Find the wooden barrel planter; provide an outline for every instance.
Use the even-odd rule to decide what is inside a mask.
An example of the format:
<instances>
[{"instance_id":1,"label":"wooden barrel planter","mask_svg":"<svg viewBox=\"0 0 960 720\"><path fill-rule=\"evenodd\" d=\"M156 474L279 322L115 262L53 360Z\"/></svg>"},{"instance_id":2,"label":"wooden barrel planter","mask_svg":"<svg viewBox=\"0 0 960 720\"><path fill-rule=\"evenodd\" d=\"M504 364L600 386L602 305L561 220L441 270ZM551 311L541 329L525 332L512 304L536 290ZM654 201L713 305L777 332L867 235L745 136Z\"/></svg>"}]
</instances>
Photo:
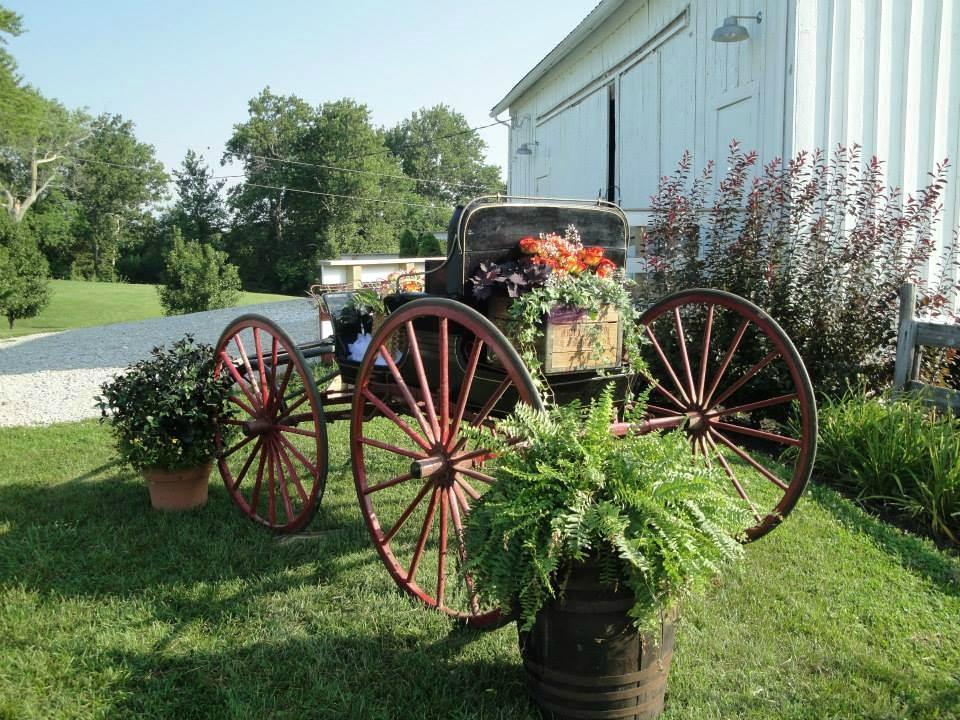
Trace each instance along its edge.
<instances>
[{"instance_id":1,"label":"wooden barrel planter","mask_svg":"<svg viewBox=\"0 0 960 720\"><path fill-rule=\"evenodd\" d=\"M674 624L664 620L659 636L638 633L627 613L634 601L632 594L624 588L615 591L601 583L596 564L586 563L573 567L562 599L551 601L538 615L534 626L529 632L520 634L520 644L528 681L528 691L546 718L555 720L623 718L644 720L657 717L663 709L667 679L674 643Z\"/></svg>"}]
</instances>

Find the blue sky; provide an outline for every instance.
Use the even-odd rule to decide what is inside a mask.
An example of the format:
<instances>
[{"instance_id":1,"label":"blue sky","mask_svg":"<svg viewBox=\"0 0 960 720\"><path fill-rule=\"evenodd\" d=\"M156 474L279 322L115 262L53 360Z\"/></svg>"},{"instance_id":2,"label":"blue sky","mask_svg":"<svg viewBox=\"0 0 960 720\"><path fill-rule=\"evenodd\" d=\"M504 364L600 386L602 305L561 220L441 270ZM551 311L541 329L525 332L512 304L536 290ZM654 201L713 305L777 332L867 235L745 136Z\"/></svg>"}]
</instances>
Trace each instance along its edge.
<instances>
[{"instance_id":1,"label":"blue sky","mask_svg":"<svg viewBox=\"0 0 960 720\"><path fill-rule=\"evenodd\" d=\"M27 81L70 107L87 107L91 113L114 112L136 122L138 138L152 144L168 169L179 165L188 147L199 151L216 167L233 125L246 119L246 102L268 84L275 92L294 93L313 104L348 96L367 104L377 125L391 126L417 109L443 102L462 112L473 126L488 124L490 108L592 9L595 0L560 2L553 0L486 0L482 3L426 1L407 2L272 0L192 0L85 0L0 0L23 17L27 32L8 44ZM480 132L488 146L488 160L506 169L507 131L502 125Z\"/></svg>"}]
</instances>

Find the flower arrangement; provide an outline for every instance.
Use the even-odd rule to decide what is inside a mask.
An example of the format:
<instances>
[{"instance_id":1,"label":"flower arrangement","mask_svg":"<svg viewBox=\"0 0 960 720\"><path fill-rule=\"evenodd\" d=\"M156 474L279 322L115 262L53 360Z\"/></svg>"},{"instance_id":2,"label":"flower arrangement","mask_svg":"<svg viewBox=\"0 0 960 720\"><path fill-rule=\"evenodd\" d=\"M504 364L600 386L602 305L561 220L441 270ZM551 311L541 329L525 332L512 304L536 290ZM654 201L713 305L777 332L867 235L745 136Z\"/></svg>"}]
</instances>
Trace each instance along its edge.
<instances>
[{"instance_id":1,"label":"flower arrangement","mask_svg":"<svg viewBox=\"0 0 960 720\"><path fill-rule=\"evenodd\" d=\"M541 233L539 237L525 236L519 239L516 250L518 256L499 263L482 263L470 279L473 297L482 301L504 294L513 300L508 309L509 324L507 331L542 391L547 388L541 377L543 364L538 352L538 343L542 335L544 318L572 311L593 319L603 316L607 309L612 308L618 313L622 324L625 355L632 369L639 370L642 366L639 350L639 336L636 329L636 314L628 288L630 284L614 262L604 256L604 248L584 245L576 228L570 224L562 235L555 233Z\"/></svg>"}]
</instances>

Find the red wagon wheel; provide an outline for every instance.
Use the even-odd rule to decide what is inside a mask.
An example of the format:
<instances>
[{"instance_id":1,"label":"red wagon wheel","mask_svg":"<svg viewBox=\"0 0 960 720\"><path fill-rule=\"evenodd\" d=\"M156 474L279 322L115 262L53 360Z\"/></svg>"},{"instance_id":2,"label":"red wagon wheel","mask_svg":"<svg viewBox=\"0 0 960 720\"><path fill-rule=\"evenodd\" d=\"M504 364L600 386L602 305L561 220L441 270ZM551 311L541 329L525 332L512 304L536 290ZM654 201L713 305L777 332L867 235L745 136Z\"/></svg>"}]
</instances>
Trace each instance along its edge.
<instances>
[{"instance_id":1,"label":"red wagon wheel","mask_svg":"<svg viewBox=\"0 0 960 720\"><path fill-rule=\"evenodd\" d=\"M682 420L694 451L721 465L734 491L750 508L756 523L746 530L746 538L753 541L770 531L792 510L808 482L814 461L817 433L817 412L812 386L798 351L779 325L756 305L728 292L695 288L670 295L653 304L641 317L648 343L646 352L652 386L648 407L651 417Z\"/></svg>"},{"instance_id":2,"label":"red wagon wheel","mask_svg":"<svg viewBox=\"0 0 960 720\"><path fill-rule=\"evenodd\" d=\"M543 408L534 383L514 348L489 320L461 303L446 299L426 299L410 302L391 314L371 342L357 376L351 426L351 448L354 477L361 509L378 553L398 586L419 600L473 626L492 626L503 619L499 610L485 605L460 569L466 558L463 536L464 518L492 480L488 465L496 460L482 445L474 429L489 426L521 402Z\"/></svg>"},{"instance_id":3,"label":"red wagon wheel","mask_svg":"<svg viewBox=\"0 0 960 720\"><path fill-rule=\"evenodd\" d=\"M316 514L324 490L327 470L327 440L323 409L310 368L289 336L267 318L252 313L238 318L225 329L216 346L215 375L228 375L233 378L232 415L219 423L216 434L219 468L230 495L243 513L253 520L277 532L292 533L304 528Z\"/></svg>"}]
</instances>

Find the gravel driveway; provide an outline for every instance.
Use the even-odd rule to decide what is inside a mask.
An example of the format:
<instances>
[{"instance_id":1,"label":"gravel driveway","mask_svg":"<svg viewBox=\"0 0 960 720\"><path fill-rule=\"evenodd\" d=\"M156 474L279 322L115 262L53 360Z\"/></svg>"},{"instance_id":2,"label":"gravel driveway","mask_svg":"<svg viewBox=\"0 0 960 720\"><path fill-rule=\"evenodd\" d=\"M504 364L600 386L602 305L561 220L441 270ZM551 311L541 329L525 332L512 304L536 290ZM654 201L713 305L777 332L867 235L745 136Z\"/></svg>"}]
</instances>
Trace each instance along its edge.
<instances>
[{"instance_id":1,"label":"gravel driveway","mask_svg":"<svg viewBox=\"0 0 960 720\"><path fill-rule=\"evenodd\" d=\"M255 313L266 316L277 323L300 344L319 339L317 312L310 299L303 299L219 310L22 337L0 342L0 426L41 425L100 416L93 399L100 391L100 385L130 364L148 356L153 347L174 341L191 332L199 342L215 343L228 323L242 314Z\"/></svg>"}]
</instances>

